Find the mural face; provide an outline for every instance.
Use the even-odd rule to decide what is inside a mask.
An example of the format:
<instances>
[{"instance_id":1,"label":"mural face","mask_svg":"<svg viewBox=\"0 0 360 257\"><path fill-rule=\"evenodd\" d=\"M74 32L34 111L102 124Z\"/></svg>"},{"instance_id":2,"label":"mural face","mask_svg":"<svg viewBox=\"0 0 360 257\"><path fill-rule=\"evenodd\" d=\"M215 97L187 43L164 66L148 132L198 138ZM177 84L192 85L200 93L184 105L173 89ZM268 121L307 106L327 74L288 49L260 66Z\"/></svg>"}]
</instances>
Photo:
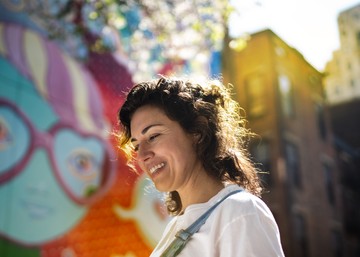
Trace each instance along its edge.
<instances>
[{"instance_id":1,"label":"mural face","mask_svg":"<svg viewBox=\"0 0 360 257\"><path fill-rule=\"evenodd\" d=\"M110 145L107 136L117 122L117 111L124 97L123 92L133 84L131 75L119 53L91 53L85 67L63 53L58 46L41 36L36 31L41 31L20 8L15 10L6 10L0 5L0 19L0 257L27 256L60 257L149 256L169 219L165 212L161 195L144 175L136 174L127 167L124 155L113 156L115 146ZM27 1L5 1L21 5Z\"/></svg>"},{"instance_id":2,"label":"mural face","mask_svg":"<svg viewBox=\"0 0 360 257\"><path fill-rule=\"evenodd\" d=\"M9 74L17 75L17 79L5 85L1 84L2 90L0 94L0 128L1 133L0 168L1 175L0 196L0 205L5 206L0 213L0 232L6 237L25 244L37 244L51 239L72 227L84 214L87 209L78 206L66 195L54 172L49 156L54 154L53 149L36 146L41 127L49 127L53 122L58 120L47 102L33 92L26 92L25 86L31 87L30 83L14 70L12 66L1 58L1 73ZM18 92L23 92L19 108L15 108L14 104L20 100L16 98ZM20 105L25 105L30 102L34 107L23 109ZM43 120L31 118L39 116ZM68 219L62 219L64 215L68 215ZM16 84L22 85L21 90Z\"/></svg>"},{"instance_id":3,"label":"mural face","mask_svg":"<svg viewBox=\"0 0 360 257\"><path fill-rule=\"evenodd\" d=\"M38 245L60 236L76 225L86 213L89 204L107 188L112 176L111 149L106 141L101 136L100 130L95 130L101 122L99 115L101 111L101 101L90 94L85 90L81 93L87 93L88 99L73 99L75 100L92 101L93 107L89 108L90 115L85 113L80 117L76 116L77 106L73 101L66 92L76 91L75 82L85 83L81 76L71 77L71 73L77 72L81 75L81 70L70 60L65 58L49 46L44 47L43 60L56 66L57 70L62 77L62 95L55 95L51 88L53 81L43 81L47 76L39 77L39 74L34 72L34 67L26 66L27 58L34 49L16 48L9 44L12 35L21 35L34 43L35 50L41 39L34 34L30 34L16 26L0 26L0 31L7 29L0 45L0 89L0 229L0 235L18 243L26 245ZM43 76L51 71L51 67L44 65ZM65 115L70 109L75 115ZM45 86L39 91L39 84ZM65 73L70 73L66 81ZM57 65L62 62L68 65ZM59 60L51 60L56 56ZM34 82L30 78L37 78ZM43 96L47 91L47 97Z\"/></svg>"}]
</instances>

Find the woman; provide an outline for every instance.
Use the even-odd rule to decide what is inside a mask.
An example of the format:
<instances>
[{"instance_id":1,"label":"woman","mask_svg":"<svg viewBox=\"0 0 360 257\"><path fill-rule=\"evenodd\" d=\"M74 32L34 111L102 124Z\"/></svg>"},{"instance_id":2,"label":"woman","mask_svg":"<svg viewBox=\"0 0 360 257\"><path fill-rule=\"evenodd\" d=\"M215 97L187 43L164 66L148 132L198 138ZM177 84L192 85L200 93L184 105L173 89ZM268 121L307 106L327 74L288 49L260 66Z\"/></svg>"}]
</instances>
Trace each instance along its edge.
<instances>
[{"instance_id":1,"label":"woman","mask_svg":"<svg viewBox=\"0 0 360 257\"><path fill-rule=\"evenodd\" d=\"M123 130L120 136L120 145L128 156L129 164L135 168L135 163L150 177L159 191L168 193L166 203L168 212L174 216L166 228L162 237L151 256L176 256L171 250L180 244L181 251L173 250L181 256L221 256L225 257L238 256L283 256L278 227L268 207L258 197L262 191L257 174L257 170L249 159L244 145L250 133L243 125L244 120L240 117L238 104L231 99L229 89L215 81L199 84L188 80L162 78L137 84L132 88L119 112L119 119ZM212 207L213 212L207 214L203 220L190 228L191 233L184 233L190 237L183 239L183 232Z\"/></svg>"}]
</instances>

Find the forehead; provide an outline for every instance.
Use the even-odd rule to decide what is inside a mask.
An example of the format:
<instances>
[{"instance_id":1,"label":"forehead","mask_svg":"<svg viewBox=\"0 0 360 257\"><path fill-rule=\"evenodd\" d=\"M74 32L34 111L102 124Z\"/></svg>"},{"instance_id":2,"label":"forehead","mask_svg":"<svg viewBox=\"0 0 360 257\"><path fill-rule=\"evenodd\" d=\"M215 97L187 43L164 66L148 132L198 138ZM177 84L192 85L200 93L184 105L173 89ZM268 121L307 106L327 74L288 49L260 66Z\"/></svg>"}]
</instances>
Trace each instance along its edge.
<instances>
[{"instance_id":1,"label":"forehead","mask_svg":"<svg viewBox=\"0 0 360 257\"><path fill-rule=\"evenodd\" d=\"M162 109L158 107L151 105L146 105L137 109L132 116L130 124L130 128L132 136L134 134L139 133L145 128L150 125L159 124L164 125L170 122L170 120Z\"/></svg>"}]
</instances>

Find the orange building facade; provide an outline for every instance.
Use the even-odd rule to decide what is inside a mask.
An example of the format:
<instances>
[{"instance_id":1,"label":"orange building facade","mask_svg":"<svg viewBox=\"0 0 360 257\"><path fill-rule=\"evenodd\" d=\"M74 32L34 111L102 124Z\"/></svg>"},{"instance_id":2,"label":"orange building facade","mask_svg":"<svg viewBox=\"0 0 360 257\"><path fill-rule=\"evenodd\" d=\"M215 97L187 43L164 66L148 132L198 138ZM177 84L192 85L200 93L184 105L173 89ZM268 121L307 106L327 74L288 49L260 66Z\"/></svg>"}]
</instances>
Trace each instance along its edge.
<instances>
[{"instance_id":1,"label":"orange building facade","mask_svg":"<svg viewBox=\"0 0 360 257\"><path fill-rule=\"evenodd\" d=\"M226 40L226 45L223 56L223 72L225 81L234 85L234 97L244 109L251 129L260 136L254 138L250 145L250 150L263 171L269 174L261 174L267 191L263 197L273 212L279 226L285 255L289 257L322 256L344 256L344 249L341 207L341 193L338 185L339 171L332 145L332 136L325 104L322 83L322 75L308 63L298 51L292 48L270 30L265 30L251 35L243 50L234 50L229 47L231 40Z\"/></svg>"}]
</instances>

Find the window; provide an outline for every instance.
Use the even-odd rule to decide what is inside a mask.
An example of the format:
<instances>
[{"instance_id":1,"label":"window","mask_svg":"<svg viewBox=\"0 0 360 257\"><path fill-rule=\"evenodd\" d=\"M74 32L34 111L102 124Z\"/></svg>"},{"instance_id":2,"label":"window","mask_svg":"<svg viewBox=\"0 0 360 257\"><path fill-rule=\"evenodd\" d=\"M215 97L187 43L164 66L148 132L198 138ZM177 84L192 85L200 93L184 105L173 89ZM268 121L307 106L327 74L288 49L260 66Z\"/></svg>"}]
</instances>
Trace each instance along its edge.
<instances>
[{"instance_id":1,"label":"window","mask_svg":"<svg viewBox=\"0 0 360 257\"><path fill-rule=\"evenodd\" d=\"M342 257L343 255L343 243L341 235L338 231L332 231L332 240L331 244L333 248L334 257Z\"/></svg>"},{"instance_id":2,"label":"window","mask_svg":"<svg viewBox=\"0 0 360 257\"><path fill-rule=\"evenodd\" d=\"M246 85L247 106L247 110L246 110L249 116L249 118L256 118L261 116L265 114L267 108L266 107L265 85L263 76L259 74L253 74L246 79Z\"/></svg>"},{"instance_id":3,"label":"window","mask_svg":"<svg viewBox=\"0 0 360 257\"><path fill-rule=\"evenodd\" d=\"M277 55L282 57L286 55L286 53L284 49L285 48L283 48L279 46L278 45L275 49L275 52Z\"/></svg>"},{"instance_id":4,"label":"window","mask_svg":"<svg viewBox=\"0 0 360 257\"><path fill-rule=\"evenodd\" d=\"M335 93L336 95L340 95L341 90L339 85L336 85L335 88Z\"/></svg>"},{"instance_id":5,"label":"window","mask_svg":"<svg viewBox=\"0 0 360 257\"><path fill-rule=\"evenodd\" d=\"M293 87L291 83L291 82L287 76L283 75L280 75L278 79L280 94L281 98L281 102L282 114L286 117L290 117L294 116L294 106Z\"/></svg>"},{"instance_id":6,"label":"window","mask_svg":"<svg viewBox=\"0 0 360 257\"><path fill-rule=\"evenodd\" d=\"M348 62L347 67L347 68L350 72L352 68L351 62Z\"/></svg>"},{"instance_id":7,"label":"window","mask_svg":"<svg viewBox=\"0 0 360 257\"><path fill-rule=\"evenodd\" d=\"M351 79L350 81L350 85L353 89L355 87L355 83L354 79Z\"/></svg>"},{"instance_id":8,"label":"window","mask_svg":"<svg viewBox=\"0 0 360 257\"><path fill-rule=\"evenodd\" d=\"M262 182L266 186L271 186L272 184L271 176L270 172L271 168L270 151L270 145L268 141L264 140L259 143L252 143L250 148L250 152L254 160L254 161L261 172L259 175Z\"/></svg>"},{"instance_id":9,"label":"window","mask_svg":"<svg viewBox=\"0 0 360 257\"><path fill-rule=\"evenodd\" d=\"M294 185L298 188L302 188L302 184L300 172L300 161L298 149L293 143L287 142L285 147L286 159L286 166L289 179L289 182L293 185Z\"/></svg>"},{"instance_id":10,"label":"window","mask_svg":"<svg viewBox=\"0 0 360 257\"><path fill-rule=\"evenodd\" d=\"M327 198L330 204L333 205L335 204L335 200L334 185L333 171L329 164L325 163L323 164L323 168L325 183L325 188L327 196Z\"/></svg>"},{"instance_id":11,"label":"window","mask_svg":"<svg viewBox=\"0 0 360 257\"><path fill-rule=\"evenodd\" d=\"M316 116L318 128L319 134L322 140L325 140L327 135L326 123L325 122L324 109L323 105L319 104L316 104L315 107Z\"/></svg>"},{"instance_id":12,"label":"window","mask_svg":"<svg viewBox=\"0 0 360 257\"><path fill-rule=\"evenodd\" d=\"M341 32L341 34L344 38L347 34L346 32L345 29L342 29Z\"/></svg>"},{"instance_id":13,"label":"window","mask_svg":"<svg viewBox=\"0 0 360 257\"><path fill-rule=\"evenodd\" d=\"M306 229L307 231L307 225L304 218L301 214L296 214L294 217L294 229L296 244L297 244L298 256L304 257L309 256L308 251L308 243Z\"/></svg>"}]
</instances>

